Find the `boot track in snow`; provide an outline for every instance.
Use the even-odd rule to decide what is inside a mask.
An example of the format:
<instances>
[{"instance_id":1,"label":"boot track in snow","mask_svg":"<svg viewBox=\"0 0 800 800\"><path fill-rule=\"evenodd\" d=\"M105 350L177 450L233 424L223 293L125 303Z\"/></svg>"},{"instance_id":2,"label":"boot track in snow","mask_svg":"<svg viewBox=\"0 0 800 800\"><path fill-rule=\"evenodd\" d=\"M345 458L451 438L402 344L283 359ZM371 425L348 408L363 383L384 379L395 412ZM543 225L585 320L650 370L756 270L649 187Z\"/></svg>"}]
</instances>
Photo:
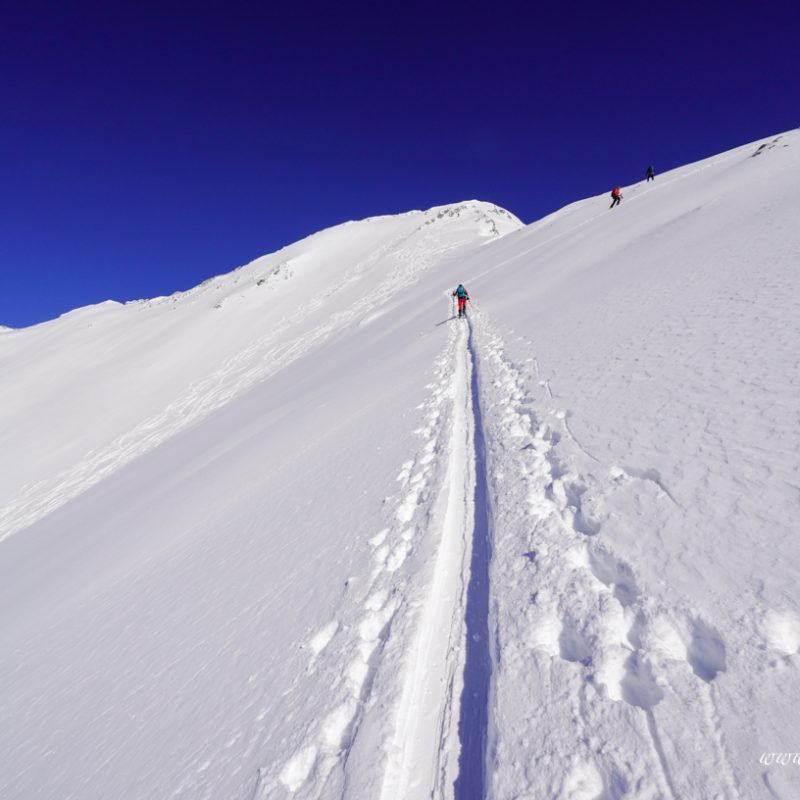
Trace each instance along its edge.
<instances>
[{"instance_id":1,"label":"boot track in snow","mask_svg":"<svg viewBox=\"0 0 800 800\"><path fill-rule=\"evenodd\" d=\"M666 606L652 602L632 566L614 552L613 537L597 536L607 523L597 504L639 478L615 467L603 465L573 438L563 411L552 408L549 390L538 401L526 389L527 377L541 379L535 359L518 366L505 355L505 345L481 314L456 327L438 363L426 424L419 432L428 439L418 456L402 465L403 492L391 504L397 521L370 539L377 571L366 581L363 619L356 624L358 655L346 672L352 694L324 714L318 733L298 746L291 760L261 772L255 796L277 800L293 795L299 800L373 797L383 800L478 800L517 796L618 797L624 786L642 785L659 797L738 796L735 777L720 723L716 676L726 670L725 645L715 629L678 600ZM690 751L683 747L686 706L700 709ZM339 628L336 621L319 632L310 645L316 659ZM700 740L712 751L719 770L702 771ZM413 552L417 564L408 574L400 568ZM625 748L640 753L638 762L625 762ZM503 639L503 669L498 668L500 631ZM652 488L654 503L670 498Z\"/></svg>"},{"instance_id":2,"label":"boot track in snow","mask_svg":"<svg viewBox=\"0 0 800 800\"><path fill-rule=\"evenodd\" d=\"M488 630L490 535L482 429L471 329L460 329L455 351L457 359L452 382L453 416L445 486L434 510L433 522L441 531L433 577L408 660L397 719L380 796L382 800L426 800L436 798L462 800L484 796L488 693L491 671Z\"/></svg>"}]
</instances>

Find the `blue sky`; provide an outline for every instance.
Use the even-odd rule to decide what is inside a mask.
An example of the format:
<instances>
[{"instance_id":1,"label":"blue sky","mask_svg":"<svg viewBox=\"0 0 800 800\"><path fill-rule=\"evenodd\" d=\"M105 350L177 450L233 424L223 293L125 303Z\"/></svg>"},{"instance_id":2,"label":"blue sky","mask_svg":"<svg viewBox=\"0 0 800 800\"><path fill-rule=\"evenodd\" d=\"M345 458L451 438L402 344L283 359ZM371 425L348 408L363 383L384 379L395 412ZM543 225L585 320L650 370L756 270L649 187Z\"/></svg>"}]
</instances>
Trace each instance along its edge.
<instances>
[{"instance_id":1,"label":"blue sky","mask_svg":"<svg viewBox=\"0 0 800 800\"><path fill-rule=\"evenodd\" d=\"M569 202L641 179L648 162L661 171L800 124L799 4L553 3L371 3L91 2L18 4L4 12L0 61L0 150L3 165L0 216L0 324L21 327L106 298L125 300L182 290L330 225L347 220L472 198L495 201L529 222Z\"/></svg>"}]
</instances>

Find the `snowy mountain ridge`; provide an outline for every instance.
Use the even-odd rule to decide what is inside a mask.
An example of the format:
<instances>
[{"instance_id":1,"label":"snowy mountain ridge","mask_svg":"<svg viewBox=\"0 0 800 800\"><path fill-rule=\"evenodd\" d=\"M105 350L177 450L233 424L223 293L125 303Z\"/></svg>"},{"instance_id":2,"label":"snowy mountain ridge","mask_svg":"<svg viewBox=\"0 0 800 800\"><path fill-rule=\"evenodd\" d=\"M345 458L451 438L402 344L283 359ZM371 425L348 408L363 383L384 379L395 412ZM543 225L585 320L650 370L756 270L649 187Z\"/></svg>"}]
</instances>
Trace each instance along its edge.
<instances>
[{"instance_id":1,"label":"snowy mountain ridge","mask_svg":"<svg viewBox=\"0 0 800 800\"><path fill-rule=\"evenodd\" d=\"M29 403L47 402L39 396L64 396L63 391L75 393L70 407L80 414L99 402L103 407L104 438L107 442L113 425L118 434L103 448L95 449L61 474L47 490L41 478L23 485L26 467L17 463L18 498L0 510L0 540L15 526L31 520L28 509L47 510L106 474L112 463L118 466L203 416L342 327L360 319L364 325L374 307L384 303L434 263L432 257L521 226L517 218L489 204L465 203L410 215L378 218L369 223L348 223L318 233L226 275L213 278L188 291L123 306L110 301L71 312L58 320L40 325L11 340L11 348L0 355L9 369L16 369L18 412L24 415ZM121 377L113 368L120 361L120 348L130 352L126 370L134 363L142 370L140 380L150 383L152 372L174 371L161 387L166 393L141 398L142 402L108 406ZM64 419L53 419L53 430L40 420L40 435L61 458L67 453L58 441L66 435L84 454L91 439L74 440L71 425L64 425ZM96 379L86 376L76 385L76 376L82 369L95 374L98 357L109 370ZM52 368L41 382L41 364L49 358ZM157 308L178 312L177 321L159 314ZM82 354L97 351L84 365L79 362ZM225 314L212 320L205 315L221 309ZM158 329L164 337L151 349ZM42 467L41 454L33 453L37 467ZM69 358L63 359L64 351L78 356ZM141 420L133 426L133 413Z\"/></svg>"},{"instance_id":2,"label":"snowy mountain ridge","mask_svg":"<svg viewBox=\"0 0 800 800\"><path fill-rule=\"evenodd\" d=\"M0 433L6 454L0 474L0 702L14 724L0 727L1 797L189 798L422 800L426 798L792 798L796 779L790 768L761 754L791 751L800 653L800 605L795 590L800 551L792 525L799 495L800 405L797 382L800 137L793 130L625 188L622 205L610 211L607 195L579 201L527 227L497 206L474 201L336 226L171 298L93 306L1 338ZM453 319L450 292L461 281L473 297L466 322Z\"/></svg>"},{"instance_id":3,"label":"snowy mountain ridge","mask_svg":"<svg viewBox=\"0 0 800 800\"><path fill-rule=\"evenodd\" d=\"M128 301L121 303L115 300L108 300L95 304L73 309L60 315L59 319L91 309L106 306L132 305L136 306L176 301L202 293L211 288L221 289L238 285L244 280L253 280L259 285L263 285L300 252L305 252L316 247L325 248L329 238L339 236L340 229L351 226L367 226L373 223L390 223L404 217L419 221L419 228L424 225L432 225L438 222L469 217L470 221L488 237L500 236L522 225L521 221L508 211L488 202L476 200L468 200L460 202L435 206L425 210L413 210L400 214L375 216L341 223L314 233L273 253L236 268L229 272L210 277L194 287L167 295ZM0 332L22 330L0 325ZM275 261L280 253L286 257L275 266Z\"/></svg>"}]
</instances>

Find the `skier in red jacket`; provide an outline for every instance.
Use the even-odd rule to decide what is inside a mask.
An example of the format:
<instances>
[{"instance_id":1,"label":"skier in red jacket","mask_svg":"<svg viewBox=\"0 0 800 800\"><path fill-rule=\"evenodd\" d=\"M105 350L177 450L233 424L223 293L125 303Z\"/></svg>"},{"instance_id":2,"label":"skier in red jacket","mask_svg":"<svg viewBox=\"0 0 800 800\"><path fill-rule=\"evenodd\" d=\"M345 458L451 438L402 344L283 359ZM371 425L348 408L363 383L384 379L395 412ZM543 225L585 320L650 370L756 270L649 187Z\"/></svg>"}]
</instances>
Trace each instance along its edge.
<instances>
[{"instance_id":1,"label":"skier in red jacket","mask_svg":"<svg viewBox=\"0 0 800 800\"><path fill-rule=\"evenodd\" d=\"M613 189L611 193L612 201L610 208L612 208L616 205L620 204L622 197L621 190L618 186Z\"/></svg>"}]
</instances>

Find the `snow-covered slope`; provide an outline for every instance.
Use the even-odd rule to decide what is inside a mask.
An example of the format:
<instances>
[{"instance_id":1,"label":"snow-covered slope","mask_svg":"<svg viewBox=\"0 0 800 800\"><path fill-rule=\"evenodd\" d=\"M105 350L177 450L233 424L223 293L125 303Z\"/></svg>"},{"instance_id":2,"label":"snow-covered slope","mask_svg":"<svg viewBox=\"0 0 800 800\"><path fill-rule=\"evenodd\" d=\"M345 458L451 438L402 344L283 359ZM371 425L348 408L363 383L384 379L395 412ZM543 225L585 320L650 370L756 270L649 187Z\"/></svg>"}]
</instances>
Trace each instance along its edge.
<instances>
[{"instance_id":1,"label":"snow-covered slope","mask_svg":"<svg viewBox=\"0 0 800 800\"><path fill-rule=\"evenodd\" d=\"M0 490L0 539L33 521L158 444L201 419L353 323L361 325L386 312L392 299L446 254L521 225L511 214L488 204L475 202L347 224L322 232L182 294L120 306L112 302L77 310L54 321L5 337L0 362L5 375L14 376L0 388L7 447L18 454L2 476Z\"/></svg>"},{"instance_id":2,"label":"snow-covered slope","mask_svg":"<svg viewBox=\"0 0 800 800\"><path fill-rule=\"evenodd\" d=\"M792 751L800 646L800 606L795 589L800 552L791 531L800 493L797 459L800 418L797 383L800 136L792 131L627 188L622 205L611 212L606 195L582 201L525 228L503 209L476 202L338 226L170 299L94 306L0 338L0 436L5 454L0 473L0 704L9 723L0 727L0 796L11 798L460 798L739 798L796 796L793 768L761 754ZM474 299L468 324L450 319L450 290L462 280Z\"/></svg>"},{"instance_id":3,"label":"snow-covered slope","mask_svg":"<svg viewBox=\"0 0 800 800\"><path fill-rule=\"evenodd\" d=\"M657 177L656 183L628 188L621 206L609 212L606 197L577 204L474 259L470 288L486 318L477 348L498 386L487 387L483 413L494 448L489 458L497 508L492 582L501 648L493 701L494 796L613 797L796 797L798 778L791 768L760 765L762 753L794 750L800 638L797 586L800 552L794 519L800 496L800 407L796 350L800 339L800 137L792 133ZM522 472L524 484L505 477Z\"/></svg>"}]
</instances>

